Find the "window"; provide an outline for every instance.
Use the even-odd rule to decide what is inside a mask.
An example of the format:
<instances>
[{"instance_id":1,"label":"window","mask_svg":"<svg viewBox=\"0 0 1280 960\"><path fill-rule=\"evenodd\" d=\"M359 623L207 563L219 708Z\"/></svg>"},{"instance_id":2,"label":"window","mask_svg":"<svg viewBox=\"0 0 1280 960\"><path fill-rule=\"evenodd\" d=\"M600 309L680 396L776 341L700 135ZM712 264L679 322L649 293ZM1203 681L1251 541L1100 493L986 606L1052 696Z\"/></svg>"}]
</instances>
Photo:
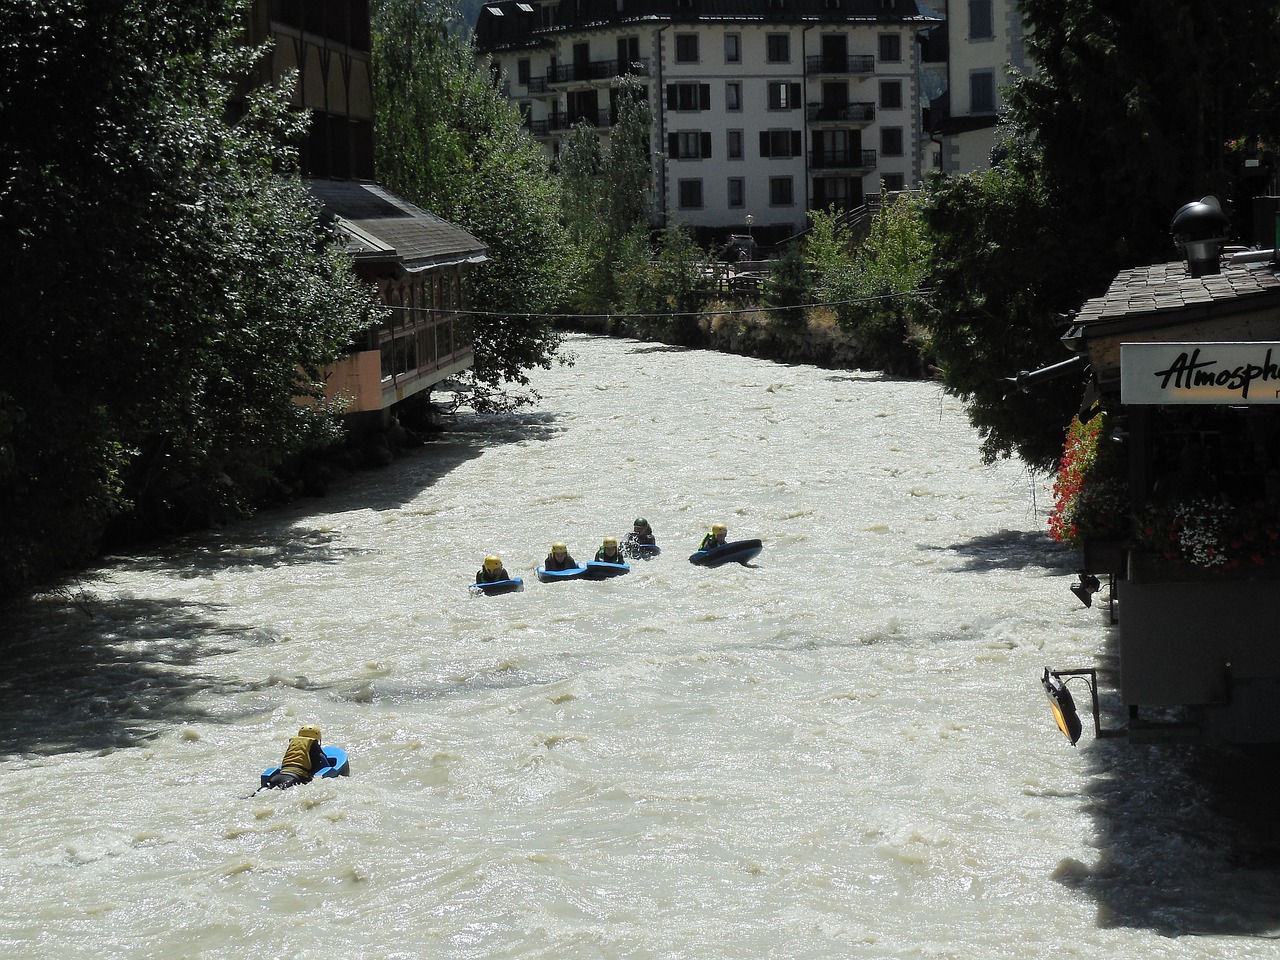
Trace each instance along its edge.
<instances>
[{"instance_id":1,"label":"window","mask_svg":"<svg viewBox=\"0 0 1280 960\"><path fill-rule=\"evenodd\" d=\"M668 157L672 159L686 160L710 158L712 154L711 136L710 132L696 131L683 131L668 133Z\"/></svg>"},{"instance_id":2,"label":"window","mask_svg":"<svg viewBox=\"0 0 1280 960\"><path fill-rule=\"evenodd\" d=\"M884 34L879 36L878 49L880 62L901 62L901 37L897 34Z\"/></svg>"},{"instance_id":3,"label":"window","mask_svg":"<svg viewBox=\"0 0 1280 960\"><path fill-rule=\"evenodd\" d=\"M880 101L879 105L881 109L902 109L902 82L897 80L882 80L879 85L880 89Z\"/></svg>"},{"instance_id":4,"label":"window","mask_svg":"<svg viewBox=\"0 0 1280 960\"><path fill-rule=\"evenodd\" d=\"M990 71L979 71L970 75L970 113L996 113L994 83L994 74Z\"/></svg>"},{"instance_id":5,"label":"window","mask_svg":"<svg viewBox=\"0 0 1280 960\"><path fill-rule=\"evenodd\" d=\"M667 84L667 108L674 111L701 111L710 110L710 84L687 83Z\"/></svg>"},{"instance_id":6,"label":"window","mask_svg":"<svg viewBox=\"0 0 1280 960\"><path fill-rule=\"evenodd\" d=\"M675 61L679 63L696 63L699 59L698 34L677 34L675 38Z\"/></svg>"},{"instance_id":7,"label":"window","mask_svg":"<svg viewBox=\"0 0 1280 960\"><path fill-rule=\"evenodd\" d=\"M896 127L881 128L880 135L880 149L882 154L886 156L903 156L903 133L902 128Z\"/></svg>"},{"instance_id":8,"label":"window","mask_svg":"<svg viewBox=\"0 0 1280 960\"><path fill-rule=\"evenodd\" d=\"M968 38L972 40L979 39L992 39L994 36L992 6L991 0L969 0L968 6L969 18L969 31Z\"/></svg>"},{"instance_id":9,"label":"window","mask_svg":"<svg viewBox=\"0 0 1280 960\"><path fill-rule=\"evenodd\" d=\"M680 179L678 183L678 207L684 209L701 209L703 205L702 192L702 179Z\"/></svg>"},{"instance_id":10,"label":"window","mask_svg":"<svg viewBox=\"0 0 1280 960\"><path fill-rule=\"evenodd\" d=\"M726 111L738 111L742 110L742 87L741 82L735 81L726 82Z\"/></svg>"},{"instance_id":11,"label":"window","mask_svg":"<svg viewBox=\"0 0 1280 960\"><path fill-rule=\"evenodd\" d=\"M517 61L517 72L518 82L526 87L529 83L531 75L531 67L529 58L522 58Z\"/></svg>"},{"instance_id":12,"label":"window","mask_svg":"<svg viewBox=\"0 0 1280 960\"><path fill-rule=\"evenodd\" d=\"M773 110L787 110L796 109L801 106L801 84L797 82L784 82L772 82L768 84L768 109Z\"/></svg>"},{"instance_id":13,"label":"window","mask_svg":"<svg viewBox=\"0 0 1280 960\"><path fill-rule=\"evenodd\" d=\"M725 43L725 63L741 63L741 35L733 32L725 35L724 39Z\"/></svg>"},{"instance_id":14,"label":"window","mask_svg":"<svg viewBox=\"0 0 1280 960\"><path fill-rule=\"evenodd\" d=\"M619 37L616 42L617 56L617 71L619 75L625 75L631 73L635 65L640 63L640 37Z\"/></svg>"},{"instance_id":15,"label":"window","mask_svg":"<svg viewBox=\"0 0 1280 960\"><path fill-rule=\"evenodd\" d=\"M900 173L891 174L887 173L882 176L882 190L886 192L892 192L901 191L905 188L904 175Z\"/></svg>"},{"instance_id":16,"label":"window","mask_svg":"<svg viewBox=\"0 0 1280 960\"><path fill-rule=\"evenodd\" d=\"M766 61L770 63L790 63L790 34L767 34L766 39Z\"/></svg>"},{"instance_id":17,"label":"window","mask_svg":"<svg viewBox=\"0 0 1280 960\"><path fill-rule=\"evenodd\" d=\"M760 157L784 158L795 157L802 155L803 138L800 130L789 130L784 129L760 131Z\"/></svg>"},{"instance_id":18,"label":"window","mask_svg":"<svg viewBox=\"0 0 1280 960\"><path fill-rule=\"evenodd\" d=\"M727 133L727 157L732 160L739 160L743 159L743 130L729 130Z\"/></svg>"},{"instance_id":19,"label":"window","mask_svg":"<svg viewBox=\"0 0 1280 960\"><path fill-rule=\"evenodd\" d=\"M729 178L727 182L728 188L728 206L731 208L741 208L745 206L745 182L743 178Z\"/></svg>"},{"instance_id":20,"label":"window","mask_svg":"<svg viewBox=\"0 0 1280 960\"><path fill-rule=\"evenodd\" d=\"M793 177L771 177L769 182L770 186L770 206L790 206L794 204L793 193Z\"/></svg>"}]
</instances>

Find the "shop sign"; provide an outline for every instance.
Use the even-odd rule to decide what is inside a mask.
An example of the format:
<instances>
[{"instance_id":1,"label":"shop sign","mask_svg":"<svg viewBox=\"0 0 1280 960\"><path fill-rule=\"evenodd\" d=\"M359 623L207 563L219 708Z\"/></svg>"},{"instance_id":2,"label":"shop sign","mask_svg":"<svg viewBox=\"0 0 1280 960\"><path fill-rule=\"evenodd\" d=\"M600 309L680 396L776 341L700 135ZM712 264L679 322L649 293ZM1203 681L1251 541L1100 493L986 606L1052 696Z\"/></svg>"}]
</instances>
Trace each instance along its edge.
<instances>
[{"instance_id":1,"label":"shop sign","mask_svg":"<svg viewBox=\"0 0 1280 960\"><path fill-rule=\"evenodd\" d=\"M1126 404L1257 404L1280 403L1280 342L1201 342L1184 343L1154 342L1121 344L1121 403Z\"/></svg>"}]
</instances>

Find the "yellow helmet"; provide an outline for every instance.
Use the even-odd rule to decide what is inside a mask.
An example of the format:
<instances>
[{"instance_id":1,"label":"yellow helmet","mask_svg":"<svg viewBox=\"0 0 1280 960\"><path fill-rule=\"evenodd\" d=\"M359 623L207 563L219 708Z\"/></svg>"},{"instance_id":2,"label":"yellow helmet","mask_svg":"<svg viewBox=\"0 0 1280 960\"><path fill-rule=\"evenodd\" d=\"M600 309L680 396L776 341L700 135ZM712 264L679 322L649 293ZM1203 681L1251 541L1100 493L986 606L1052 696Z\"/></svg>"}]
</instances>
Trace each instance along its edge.
<instances>
[{"instance_id":1,"label":"yellow helmet","mask_svg":"<svg viewBox=\"0 0 1280 960\"><path fill-rule=\"evenodd\" d=\"M491 572L495 572L502 568L502 562L499 556L494 555L490 555L485 558L483 566L486 571Z\"/></svg>"},{"instance_id":2,"label":"yellow helmet","mask_svg":"<svg viewBox=\"0 0 1280 960\"><path fill-rule=\"evenodd\" d=\"M555 554L567 552L567 543L557 541L551 545L551 552Z\"/></svg>"},{"instance_id":3,"label":"yellow helmet","mask_svg":"<svg viewBox=\"0 0 1280 960\"><path fill-rule=\"evenodd\" d=\"M721 522L713 523L711 530L713 534L727 533L727 525Z\"/></svg>"},{"instance_id":4,"label":"yellow helmet","mask_svg":"<svg viewBox=\"0 0 1280 960\"><path fill-rule=\"evenodd\" d=\"M315 725L309 724L301 727L298 732L298 736L313 739L318 743L321 742L321 731L319 727Z\"/></svg>"},{"instance_id":5,"label":"yellow helmet","mask_svg":"<svg viewBox=\"0 0 1280 960\"><path fill-rule=\"evenodd\" d=\"M617 547L618 543L617 537L609 536L603 539L603 545L606 546L613 545L611 546Z\"/></svg>"}]
</instances>

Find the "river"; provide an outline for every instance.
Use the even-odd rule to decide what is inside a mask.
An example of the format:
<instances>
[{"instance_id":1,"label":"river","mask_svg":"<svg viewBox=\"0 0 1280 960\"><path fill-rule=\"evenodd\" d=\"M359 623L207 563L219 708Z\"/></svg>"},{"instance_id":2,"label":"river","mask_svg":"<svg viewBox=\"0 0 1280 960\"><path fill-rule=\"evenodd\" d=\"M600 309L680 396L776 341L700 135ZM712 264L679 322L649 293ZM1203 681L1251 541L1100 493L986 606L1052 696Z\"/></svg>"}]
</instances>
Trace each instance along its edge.
<instances>
[{"instance_id":1,"label":"river","mask_svg":"<svg viewBox=\"0 0 1280 960\"><path fill-rule=\"evenodd\" d=\"M566 345L576 362L534 375L543 402L528 413L459 416L447 435L336 492L144 555L116 558L9 616L10 663L3 682L0 952L7 957L787 958L1275 958L1280 950L1280 868L1249 857L1249 833L1205 776L1202 753L1094 737L1087 708L1085 736L1074 750L1053 726L1038 680L1044 667L1115 666L1105 607L1084 608L1069 592L1073 556L1045 538L1046 484L1012 463L984 465L961 405L932 384L579 335ZM588 560L604 535L624 535L637 514L649 518L665 552L614 581L538 584L532 570L557 538ZM304 721L350 751L352 776L248 796ZM696 568L685 559L713 521L766 545L750 566ZM466 587L490 551L527 582L523 593L473 598Z\"/></svg>"}]
</instances>

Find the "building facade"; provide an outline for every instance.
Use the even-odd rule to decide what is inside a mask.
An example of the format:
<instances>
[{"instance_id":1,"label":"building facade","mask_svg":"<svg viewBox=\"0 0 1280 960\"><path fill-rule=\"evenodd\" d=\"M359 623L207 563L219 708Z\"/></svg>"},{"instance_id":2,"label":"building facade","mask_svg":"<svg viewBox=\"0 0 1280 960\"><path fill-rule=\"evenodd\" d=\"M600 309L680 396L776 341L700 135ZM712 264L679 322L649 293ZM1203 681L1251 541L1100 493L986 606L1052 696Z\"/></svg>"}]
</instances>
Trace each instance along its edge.
<instances>
[{"instance_id":1,"label":"building facade","mask_svg":"<svg viewBox=\"0 0 1280 960\"><path fill-rule=\"evenodd\" d=\"M1024 27L1015 0L947 0L945 7L945 29L945 90L930 103L930 134L938 148L938 169L945 173L960 173L989 169L998 124L1005 111L1004 90L1011 71L1027 75L1034 70L1026 52Z\"/></svg>"},{"instance_id":2,"label":"building facade","mask_svg":"<svg viewBox=\"0 0 1280 960\"><path fill-rule=\"evenodd\" d=\"M508 98L523 110L528 128L553 156L571 126L585 121L607 139L622 77L634 77L641 85L654 113L655 224L676 223L710 232L773 234L780 239L804 229L809 209L853 209L869 196L913 186L923 177L929 144L923 133L917 34L939 19L908 0L503 0L483 7L476 25L477 48L499 68Z\"/></svg>"}]
</instances>

